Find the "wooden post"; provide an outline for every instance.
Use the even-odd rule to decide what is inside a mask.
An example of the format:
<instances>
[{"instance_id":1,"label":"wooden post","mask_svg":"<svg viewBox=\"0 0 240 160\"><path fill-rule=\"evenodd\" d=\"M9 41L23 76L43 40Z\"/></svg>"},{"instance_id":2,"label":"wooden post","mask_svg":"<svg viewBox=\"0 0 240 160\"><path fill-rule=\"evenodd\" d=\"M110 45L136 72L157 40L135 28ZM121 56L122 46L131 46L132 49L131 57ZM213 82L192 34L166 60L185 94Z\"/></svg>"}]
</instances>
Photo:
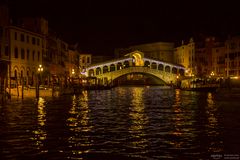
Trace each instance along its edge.
<instances>
[{"instance_id":1,"label":"wooden post","mask_svg":"<svg viewBox=\"0 0 240 160\"><path fill-rule=\"evenodd\" d=\"M36 79L36 97L38 100L39 96L39 79L37 74Z\"/></svg>"},{"instance_id":2,"label":"wooden post","mask_svg":"<svg viewBox=\"0 0 240 160\"><path fill-rule=\"evenodd\" d=\"M18 83L18 79L17 76L15 81L17 85L17 95L19 98L19 92Z\"/></svg>"},{"instance_id":3,"label":"wooden post","mask_svg":"<svg viewBox=\"0 0 240 160\"><path fill-rule=\"evenodd\" d=\"M24 99L24 77L23 76L21 77L22 81L22 99Z\"/></svg>"}]
</instances>

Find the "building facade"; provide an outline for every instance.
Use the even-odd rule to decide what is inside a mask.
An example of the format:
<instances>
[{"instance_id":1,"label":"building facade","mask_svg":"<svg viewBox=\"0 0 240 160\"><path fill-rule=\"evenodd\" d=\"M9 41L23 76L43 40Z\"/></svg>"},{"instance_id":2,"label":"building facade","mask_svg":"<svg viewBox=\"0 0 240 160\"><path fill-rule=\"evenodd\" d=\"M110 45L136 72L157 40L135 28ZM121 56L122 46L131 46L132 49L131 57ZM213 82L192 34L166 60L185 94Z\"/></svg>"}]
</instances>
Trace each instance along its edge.
<instances>
[{"instance_id":1,"label":"building facade","mask_svg":"<svg viewBox=\"0 0 240 160\"><path fill-rule=\"evenodd\" d=\"M45 43L45 38L40 34L36 33L14 26L9 26L8 28L9 40L8 38L9 50L8 48L9 55L9 59L11 63L10 66L10 77L14 77L16 79L23 78L25 82L26 85L34 85L35 83L35 77L36 77L39 65L43 65L42 57L43 53L46 49Z\"/></svg>"},{"instance_id":2,"label":"building facade","mask_svg":"<svg viewBox=\"0 0 240 160\"><path fill-rule=\"evenodd\" d=\"M119 48L115 50L115 57L118 58L123 57L127 54L137 50L143 52L145 57L154 59L168 62L173 63L174 61L173 57L174 51L174 43L166 42L154 42L156 43L152 43L137 45L131 46L127 48Z\"/></svg>"},{"instance_id":3,"label":"building facade","mask_svg":"<svg viewBox=\"0 0 240 160\"><path fill-rule=\"evenodd\" d=\"M183 41L181 46L175 48L174 53L174 63L180 64L184 66L186 69L186 76L192 76L196 74L196 70L195 55L196 57L195 50L195 41L194 43L193 38L191 38L189 42L185 44Z\"/></svg>"},{"instance_id":4,"label":"building facade","mask_svg":"<svg viewBox=\"0 0 240 160\"><path fill-rule=\"evenodd\" d=\"M227 77L239 77L240 73L240 36L235 36L233 37L228 37L228 38L225 42L225 73Z\"/></svg>"}]
</instances>

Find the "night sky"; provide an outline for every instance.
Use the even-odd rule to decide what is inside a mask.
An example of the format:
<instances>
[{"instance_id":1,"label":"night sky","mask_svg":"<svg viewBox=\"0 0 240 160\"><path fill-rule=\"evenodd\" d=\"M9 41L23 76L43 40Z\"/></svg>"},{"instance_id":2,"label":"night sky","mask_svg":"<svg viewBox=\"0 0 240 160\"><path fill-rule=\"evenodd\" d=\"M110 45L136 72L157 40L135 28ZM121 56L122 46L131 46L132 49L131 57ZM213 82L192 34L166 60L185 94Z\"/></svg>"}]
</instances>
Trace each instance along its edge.
<instances>
[{"instance_id":1,"label":"night sky","mask_svg":"<svg viewBox=\"0 0 240 160\"><path fill-rule=\"evenodd\" d=\"M110 1L98 0L49 0L7 0L13 16L42 16L49 20L49 25L63 37L63 39L70 43L74 43L78 42L80 47L84 51L96 54L102 54L109 55L113 54L114 48L121 47L125 47L131 45L161 41L170 41L175 42L183 39L187 39L191 36L202 34L207 35L224 36L228 34L238 34L240 30L240 11L237 2L207 0L197 1L193 0L189 1L178 0L172 1L170 0L166 1L160 0L156 1L146 0L114 0Z\"/></svg>"}]
</instances>

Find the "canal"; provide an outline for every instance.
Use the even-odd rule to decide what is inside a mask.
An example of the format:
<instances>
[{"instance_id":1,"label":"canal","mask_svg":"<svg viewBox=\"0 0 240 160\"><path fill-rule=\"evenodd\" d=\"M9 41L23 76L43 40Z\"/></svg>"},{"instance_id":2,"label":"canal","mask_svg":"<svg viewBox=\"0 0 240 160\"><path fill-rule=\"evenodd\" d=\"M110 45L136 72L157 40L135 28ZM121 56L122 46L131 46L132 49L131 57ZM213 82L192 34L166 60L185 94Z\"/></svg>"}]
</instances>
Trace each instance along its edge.
<instances>
[{"instance_id":1,"label":"canal","mask_svg":"<svg viewBox=\"0 0 240 160\"><path fill-rule=\"evenodd\" d=\"M240 148L240 107L239 102L240 94L235 94L231 96L227 96L217 93L207 93L193 92L169 89L162 89L158 87L117 87L110 90L92 91L84 91L79 95L69 95L52 98L53 97L45 97L38 100L30 99L18 100L13 98L6 106L0 106L0 159L6 160L17 159L51 160L68 159L110 159L114 160L119 159L148 159L152 160L165 159L215 159L220 157L239 158Z\"/></svg>"}]
</instances>

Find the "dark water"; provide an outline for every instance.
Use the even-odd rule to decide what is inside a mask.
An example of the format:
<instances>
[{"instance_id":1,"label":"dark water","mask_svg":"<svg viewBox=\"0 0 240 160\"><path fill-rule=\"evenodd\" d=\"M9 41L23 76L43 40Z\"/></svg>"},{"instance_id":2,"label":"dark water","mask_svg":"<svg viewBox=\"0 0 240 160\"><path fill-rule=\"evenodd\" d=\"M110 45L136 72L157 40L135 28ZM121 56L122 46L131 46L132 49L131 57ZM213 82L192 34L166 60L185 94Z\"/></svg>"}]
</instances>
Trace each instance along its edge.
<instances>
[{"instance_id":1,"label":"dark water","mask_svg":"<svg viewBox=\"0 0 240 160\"><path fill-rule=\"evenodd\" d=\"M12 100L8 105L0 107L0 160L17 159L40 159L38 160L67 159L148 159L152 160L159 159L214 159L232 154L237 159L240 152L240 112L239 95L229 96L213 93L203 93L164 89L164 90L157 87L119 87L111 90L95 91L84 91L81 95L63 96L56 98L41 98L37 101L32 99L18 100Z\"/></svg>"}]
</instances>

